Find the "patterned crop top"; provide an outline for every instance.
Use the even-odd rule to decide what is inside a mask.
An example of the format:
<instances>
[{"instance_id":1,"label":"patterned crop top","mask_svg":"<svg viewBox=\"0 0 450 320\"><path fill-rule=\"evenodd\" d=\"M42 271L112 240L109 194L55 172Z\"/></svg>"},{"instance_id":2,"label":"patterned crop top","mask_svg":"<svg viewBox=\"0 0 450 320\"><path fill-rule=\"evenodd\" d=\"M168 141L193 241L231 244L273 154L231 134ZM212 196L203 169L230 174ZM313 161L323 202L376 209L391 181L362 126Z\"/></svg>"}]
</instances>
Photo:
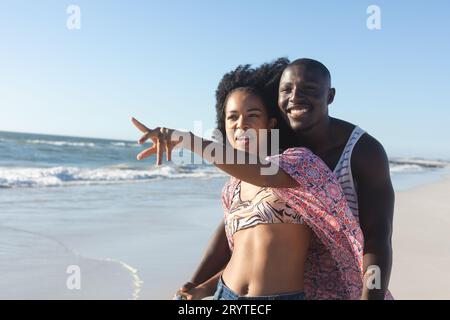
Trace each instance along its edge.
<instances>
[{"instance_id":1,"label":"patterned crop top","mask_svg":"<svg viewBox=\"0 0 450 320\"><path fill-rule=\"evenodd\" d=\"M232 236L239 230L255 226L259 224L286 223L304 224L303 217L296 211L289 206L286 202L282 200L269 188L265 187L261 188L252 200L242 201L240 197L241 183L239 182L232 197L231 202L230 210L225 213L225 228L230 247L233 248L233 240Z\"/></svg>"}]
</instances>

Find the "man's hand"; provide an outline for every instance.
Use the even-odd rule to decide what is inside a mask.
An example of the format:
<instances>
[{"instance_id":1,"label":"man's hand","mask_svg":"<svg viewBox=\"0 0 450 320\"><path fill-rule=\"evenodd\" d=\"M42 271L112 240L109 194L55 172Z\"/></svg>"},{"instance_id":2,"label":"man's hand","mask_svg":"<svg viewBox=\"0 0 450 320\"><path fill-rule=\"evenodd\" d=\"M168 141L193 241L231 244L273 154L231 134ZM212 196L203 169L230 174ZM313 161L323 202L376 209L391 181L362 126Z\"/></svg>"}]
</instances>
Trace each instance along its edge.
<instances>
[{"instance_id":1,"label":"man's hand","mask_svg":"<svg viewBox=\"0 0 450 320\"><path fill-rule=\"evenodd\" d=\"M200 300L211 295L208 291L210 291L206 287L201 285L197 286L189 282L188 282L175 293L174 298L177 296L181 296L183 301L184 300Z\"/></svg>"},{"instance_id":2,"label":"man's hand","mask_svg":"<svg viewBox=\"0 0 450 320\"><path fill-rule=\"evenodd\" d=\"M179 290L179 291L186 292L190 290L196 286L194 283L190 282L186 282Z\"/></svg>"}]
</instances>

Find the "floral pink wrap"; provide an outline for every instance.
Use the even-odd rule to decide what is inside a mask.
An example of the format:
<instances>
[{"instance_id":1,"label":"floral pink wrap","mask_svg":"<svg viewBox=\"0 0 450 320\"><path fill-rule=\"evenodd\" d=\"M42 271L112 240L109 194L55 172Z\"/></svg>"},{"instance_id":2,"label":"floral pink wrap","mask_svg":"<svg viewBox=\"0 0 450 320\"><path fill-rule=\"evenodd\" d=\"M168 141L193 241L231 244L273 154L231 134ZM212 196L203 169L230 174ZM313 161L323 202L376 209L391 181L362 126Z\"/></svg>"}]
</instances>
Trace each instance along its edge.
<instances>
[{"instance_id":1,"label":"floral pink wrap","mask_svg":"<svg viewBox=\"0 0 450 320\"><path fill-rule=\"evenodd\" d=\"M273 192L302 215L305 221L315 234L311 243L305 270L305 291L307 299L319 300L326 299L360 299L362 291L363 277L362 265L363 247L363 236L359 225L348 206L340 185L332 172L323 161L306 148L292 148L279 155L268 157L271 162L275 163L298 182L299 186L295 188L272 188ZM231 198L238 182L234 177L223 188L222 199L226 215L230 204Z\"/></svg>"}]
</instances>

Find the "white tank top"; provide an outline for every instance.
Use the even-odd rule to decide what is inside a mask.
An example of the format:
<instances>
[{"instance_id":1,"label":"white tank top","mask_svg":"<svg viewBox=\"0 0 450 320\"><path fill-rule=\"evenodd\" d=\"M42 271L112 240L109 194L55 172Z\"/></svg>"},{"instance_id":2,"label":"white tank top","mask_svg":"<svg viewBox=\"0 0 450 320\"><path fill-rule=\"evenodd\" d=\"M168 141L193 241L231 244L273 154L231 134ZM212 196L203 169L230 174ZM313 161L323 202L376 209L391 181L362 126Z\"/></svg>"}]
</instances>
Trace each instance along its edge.
<instances>
[{"instance_id":1,"label":"white tank top","mask_svg":"<svg viewBox=\"0 0 450 320\"><path fill-rule=\"evenodd\" d=\"M357 192L357 184L354 180L352 173L351 164L351 157L353 149L360 137L366 132L357 126L356 126L351 134L347 143L335 168L333 172L336 175L337 179L341 185L349 206L357 220L359 221L358 201Z\"/></svg>"}]
</instances>

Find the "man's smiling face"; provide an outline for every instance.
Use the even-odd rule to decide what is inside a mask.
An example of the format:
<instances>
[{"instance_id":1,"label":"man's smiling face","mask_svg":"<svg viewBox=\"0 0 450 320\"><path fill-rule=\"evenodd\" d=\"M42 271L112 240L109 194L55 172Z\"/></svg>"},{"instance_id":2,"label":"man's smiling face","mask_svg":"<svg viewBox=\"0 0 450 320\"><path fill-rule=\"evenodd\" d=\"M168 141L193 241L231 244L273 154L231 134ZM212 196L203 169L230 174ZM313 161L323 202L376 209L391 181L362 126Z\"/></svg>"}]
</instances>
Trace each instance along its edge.
<instances>
[{"instance_id":1,"label":"man's smiling face","mask_svg":"<svg viewBox=\"0 0 450 320\"><path fill-rule=\"evenodd\" d=\"M328 73L314 63L300 63L288 66L283 73L280 82L278 104L282 112L286 119L290 124L293 130L299 132L308 130L312 128L322 120L328 116L328 105L333 101L334 95L334 89L330 89L330 78Z\"/></svg>"}]
</instances>

